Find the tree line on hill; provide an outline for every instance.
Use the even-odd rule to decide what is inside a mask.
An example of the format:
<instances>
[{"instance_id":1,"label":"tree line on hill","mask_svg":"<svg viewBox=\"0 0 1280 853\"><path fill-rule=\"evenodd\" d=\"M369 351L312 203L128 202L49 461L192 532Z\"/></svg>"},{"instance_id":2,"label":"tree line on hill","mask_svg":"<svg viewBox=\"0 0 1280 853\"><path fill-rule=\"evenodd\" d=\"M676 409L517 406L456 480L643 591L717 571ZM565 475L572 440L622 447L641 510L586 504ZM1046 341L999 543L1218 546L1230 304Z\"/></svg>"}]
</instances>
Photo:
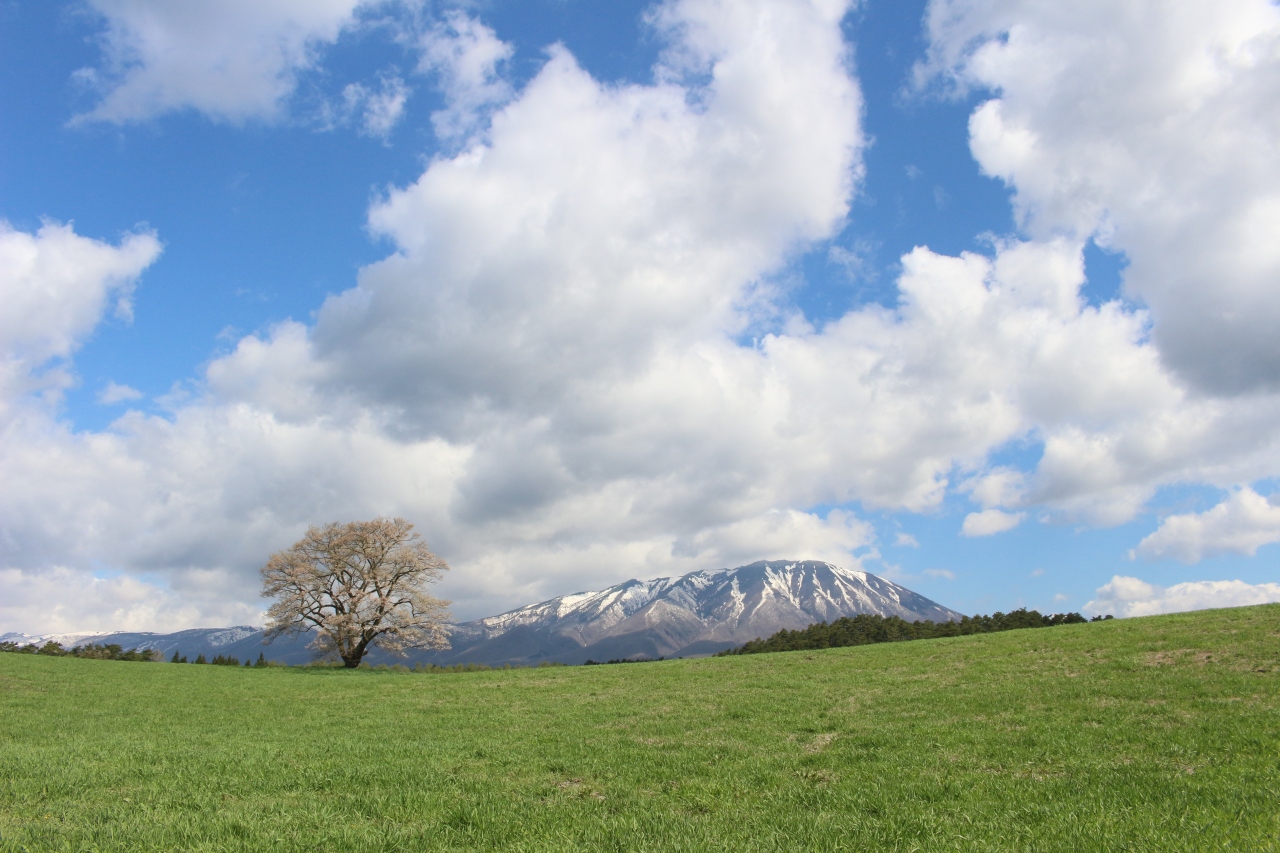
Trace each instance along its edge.
<instances>
[{"instance_id":1,"label":"tree line on hill","mask_svg":"<svg viewBox=\"0 0 1280 853\"><path fill-rule=\"evenodd\" d=\"M218 655L211 660L206 659L202 652L190 663L232 666L241 666L238 657ZM242 665L248 667L265 667L278 665L266 660L264 654L260 652L257 661L252 662L247 658ZM169 662L174 663L189 663L187 655L180 655L176 650Z\"/></svg>"},{"instance_id":2,"label":"tree line on hill","mask_svg":"<svg viewBox=\"0 0 1280 853\"><path fill-rule=\"evenodd\" d=\"M110 660L158 662L164 660L163 653L154 650L123 649L119 644L89 645L67 648L56 642L22 644L6 641L0 643L0 652ZM564 666L559 662L543 661L536 664L521 665L508 663L494 666L482 663L462 663L444 666L418 663L411 668L402 664L369 666L366 662L360 668L375 670L435 674L444 674ZM175 651L168 662L257 668L285 666L281 662L267 660L261 651L255 662L247 659L242 664L237 657L220 654L208 660L202 652L193 660ZM310 667L342 667L344 663L325 659L318 659L304 665Z\"/></svg>"},{"instance_id":3,"label":"tree line on hill","mask_svg":"<svg viewBox=\"0 0 1280 853\"><path fill-rule=\"evenodd\" d=\"M589 659L584 662L583 666L609 665L633 663L659 662L667 659L665 657L651 658L644 657L642 658L617 658L606 661L597 661L593 659Z\"/></svg>"},{"instance_id":4,"label":"tree line on hill","mask_svg":"<svg viewBox=\"0 0 1280 853\"><path fill-rule=\"evenodd\" d=\"M120 644L109 644L99 645L91 644L65 649L60 643L49 641L40 646L34 643L23 645L7 641L0 644L0 652L19 653L106 660L135 661L149 662L161 660L160 654L154 650L132 649L124 650Z\"/></svg>"},{"instance_id":5,"label":"tree line on hill","mask_svg":"<svg viewBox=\"0 0 1280 853\"><path fill-rule=\"evenodd\" d=\"M124 650L120 644L90 644L68 648L55 641L47 641L43 645L31 644L20 644L7 641L0 643L0 652L105 660L156 662L163 661L163 654L156 650L134 649ZM232 666L240 666L240 660L231 656L218 655L208 661L204 654L199 654L192 663ZM245 659L243 666L264 667L274 665L260 653L256 662ZM175 651L169 663L188 663L188 657Z\"/></svg>"},{"instance_id":6,"label":"tree line on hill","mask_svg":"<svg viewBox=\"0 0 1280 853\"><path fill-rule=\"evenodd\" d=\"M800 630L782 630L765 639L755 639L739 647L719 652L717 656L820 649L990 633L1029 628L1039 628L1112 619L1111 615L1095 617L1090 621L1078 613L1043 615L1037 611L1021 608L1007 614L1000 612L990 615L965 616L958 621L935 622L928 620L908 622L900 617L863 614L815 624Z\"/></svg>"}]
</instances>

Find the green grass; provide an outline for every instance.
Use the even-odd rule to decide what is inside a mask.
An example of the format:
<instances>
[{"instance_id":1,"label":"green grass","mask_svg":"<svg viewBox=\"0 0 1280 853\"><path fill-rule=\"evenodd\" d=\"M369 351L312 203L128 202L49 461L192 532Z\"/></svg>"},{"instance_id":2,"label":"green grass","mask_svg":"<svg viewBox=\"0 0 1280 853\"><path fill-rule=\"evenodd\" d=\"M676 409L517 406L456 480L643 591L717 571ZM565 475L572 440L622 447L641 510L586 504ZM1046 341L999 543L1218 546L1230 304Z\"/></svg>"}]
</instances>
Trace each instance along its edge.
<instances>
[{"instance_id":1,"label":"green grass","mask_svg":"<svg viewBox=\"0 0 1280 853\"><path fill-rule=\"evenodd\" d=\"M393 850L1275 850L1280 843L1280 605L831 650L630 665L432 675L317 669L240 669L0 655L0 850L388 851Z\"/></svg>"}]
</instances>

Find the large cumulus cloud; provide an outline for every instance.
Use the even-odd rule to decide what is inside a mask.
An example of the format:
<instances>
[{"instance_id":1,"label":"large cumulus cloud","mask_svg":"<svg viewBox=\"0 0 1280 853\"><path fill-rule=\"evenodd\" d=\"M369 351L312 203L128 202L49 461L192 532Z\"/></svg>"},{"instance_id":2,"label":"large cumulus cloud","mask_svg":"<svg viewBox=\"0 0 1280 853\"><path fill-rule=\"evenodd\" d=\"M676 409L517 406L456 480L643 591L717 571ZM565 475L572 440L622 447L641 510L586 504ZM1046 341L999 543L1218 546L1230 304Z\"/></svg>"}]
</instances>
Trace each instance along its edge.
<instances>
[{"instance_id":1,"label":"large cumulus cloud","mask_svg":"<svg viewBox=\"0 0 1280 853\"><path fill-rule=\"evenodd\" d=\"M24 389L10 396L0 476L25 488L2 492L8 577L36 588L41 571L123 570L196 604L190 622L254 606L254 568L313 522L394 512L415 519L455 569L445 587L466 617L597 584L771 557L820 557L851 565L876 555L875 531L851 509L816 511L831 504L928 512L957 490L978 506L964 532L991 535L1036 512L1105 524L1131 520L1161 485L1192 481L1228 487L1280 472L1280 406L1249 330L1218 326L1220 364L1251 365L1243 385L1229 369L1199 375L1178 362L1145 252L1153 245L1191 252L1145 208L1122 204L1126 188L1182 186L1181 140L1114 134L1135 152L1123 170L1083 169L1098 188L1073 193L1061 177L1086 131L1103 140L1106 126L1059 125L1022 100L1090 84L1097 65L1047 48L1008 73L995 60L1046 14L1038 4L935 3L932 8L933 68L1002 93L974 115L971 144L982 165L1013 185L1026 232L995 241L990 253L947 257L920 246L903 258L897 306L862 306L816 329L790 307L776 277L793 256L841 229L862 173L861 98L840 29L845 3L688 0L664 4L652 20L669 45L652 85L600 85L560 47L521 91L454 105L466 124L494 109L487 130L372 206L369 223L395 250L321 307L313 324L283 323L210 363L196 398L163 418L131 411L103 433L77 432L57 420L55 404ZM1151 307L1083 301L1083 246L1092 236L1131 253L1129 287ZM1193 89L1148 107L1175 118L1207 109L1233 138L1272 132L1248 113L1205 104L1238 93ZM432 38L485 38L480 81L497 91L493 35L456 17ZM1122 66L1091 97L1142 101L1153 78ZM1145 34L1174 52L1199 38L1198 17ZM1033 467L992 464L992 452L1016 441L1044 447ZM1213 202L1247 219L1270 177L1270 164L1257 164L1253 194ZM1086 23L1102 37L1137 6L1097 7ZM1018 138L1049 159L1008 160ZM1026 133L987 128L994 109ZM1203 14L1230 19L1252 6L1226 4ZM34 377L43 366L27 359L20 375ZM1182 196L1162 188L1173 216ZM1245 28L1266 33L1265 14Z\"/></svg>"},{"instance_id":2,"label":"large cumulus cloud","mask_svg":"<svg viewBox=\"0 0 1280 853\"><path fill-rule=\"evenodd\" d=\"M618 405L644 406L644 394L667 395L651 369L658 357L679 372L697 341L734 354L722 336L772 308L762 279L799 241L823 237L840 223L859 169L859 93L846 71L840 3L784 5L693 2L670 6L658 24L671 36L672 51L657 86L601 87L559 49L517 100L495 117L490 142L433 164L416 184L394 193L371 213L371 224L396 240L397 254L363 272L359 287L326 303L314 328L285 323L263 339L249 338L207 369L204 395L162 419L131 411L104 433L75 433L48 406L27 397L13 421L3 463L12 480L46 484L3 508L12 543L5 558L16 569L99 563L149 575L163 585L196 569L239 577L240 598L253 599L252 567L317 519L399 511L421 522L438 548L460 566L457 592L515 603L548 588L672 565L672 541L683 534L688 565L764 528L794 542L796 528L818 534L813 547L836 556L865 543L866 533L853 521L776 511L769 500L728 498L724 483L698 518L673 529L665 522L681 507L700 506L705 486L680 474L691 447L658 448L650 414L618 412ZM747 529L739 502L762 518L758 529ZM626 400L609 398L615 378L626 385ZM729 472L716 478L746 483L750 472Z\"/></svg>"},{"instance_id":3,"label":"large cumulus cloud","mask_svg":"<svg viewBox=\"0 0 1280 853\"><path fill-rule=\"evenodd\" d=\"M1125 291L1151 308L1154 337L1165 362L1198 390L1217 394L1280 389L1280 352L1274 332L1280 322L1280 163L1274 155L1280 119L1280 8L1268 0L1162 3L1145 0L1087 0L1069 5L1030 1L933 0L927 18L932 53L921 74L944 74L959 85L995 92L973 115L970 124L972 152L985 171L1013 186L1016 210L1030 234L1090 236L1129 257Z\"/></svg>"}]
</instances>

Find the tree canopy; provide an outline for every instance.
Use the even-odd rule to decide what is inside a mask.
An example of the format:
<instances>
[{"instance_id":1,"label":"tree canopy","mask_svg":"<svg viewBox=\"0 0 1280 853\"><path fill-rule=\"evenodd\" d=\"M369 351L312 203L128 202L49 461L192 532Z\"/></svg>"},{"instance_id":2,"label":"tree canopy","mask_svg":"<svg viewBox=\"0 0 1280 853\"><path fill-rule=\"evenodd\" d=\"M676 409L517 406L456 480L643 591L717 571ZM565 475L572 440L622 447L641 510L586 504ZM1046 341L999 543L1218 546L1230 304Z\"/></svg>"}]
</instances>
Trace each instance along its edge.
<instances>
[{"instance_id":1,"label":"tree canopy","mask_svg":"<svg viewBox=\"0 0 1280 853\"><path fill-rule=\"evenodd\" d=\"M312 647L323 654L336 654L348 668L355 668L373 646L402 656L407 648L449 648L446 627L448 603L429 594L426 589L448 569L446 562L431 552L410 523L400 518L379 518L375 520L311 527L302 539L289 548L272 555L261 571L264 596L277 599L269 610L265 636L268 641L282 635L316 631Z\"/></svg>"}]
</instances>

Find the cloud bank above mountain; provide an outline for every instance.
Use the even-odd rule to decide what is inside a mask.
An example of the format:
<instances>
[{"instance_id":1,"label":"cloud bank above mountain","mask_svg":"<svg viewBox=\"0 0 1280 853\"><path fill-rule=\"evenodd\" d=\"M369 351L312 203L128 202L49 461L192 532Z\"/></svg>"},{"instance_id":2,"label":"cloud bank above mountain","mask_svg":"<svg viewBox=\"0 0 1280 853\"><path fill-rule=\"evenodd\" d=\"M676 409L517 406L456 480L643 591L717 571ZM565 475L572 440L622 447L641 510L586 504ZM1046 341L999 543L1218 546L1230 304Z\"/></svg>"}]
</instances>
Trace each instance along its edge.
<instances>
[{"instance_id":1,"label":"cloud bank above mountain","mask_svg":"<svg viewBox=\"0 0 1280 853\"><path fill-rule=\"evenodd\" d=\"M187 603L190 622L248 620L260 563L316 522L395 513L415 520L454 568L447 591L471 617L566 591L765 558L824 559L853 569L879 553L875 532L857 508L928 513L957 493L976 504L960 533L995 536L1032 516L1105 526L1133 520L1162 485L1204 484L1244 494L1249 484L1280 474L1280 363L1274 341L1280 170L1258 145L1277 141L1272 94L1280 20L1268 2L1193 3L1164 15L1153 2L1092 3L1078 16L1029 2L934 1L919 85L976 87L992 93L970 119L970 147L982 168L1011 187L1022 233L992 239L990 253L946 256L921 245L902 258L896 306L864 305L817 327L791 304L783 278L791 262L844 227L864 173L863 99L841 29L847 3L685 0L660 5L650 24L667 46L649 84L601 84L560 45L518 90L500 77L506 51L493 32L457 12L429 31L425 56L451 94L437 127L463 146L372 203L367 225L394 248L321 306L312 323L284 321L209 362L194 397L161 416L131 410L103 432L78 431L59 420L55 388L75 350L160 251L157 237L141 232L114 246L77 236L68 224L0 234L0 251L23 253L25 267L4 265L0 287L24 308L4 334L4 418L0 494L8 576L30 603L10 627L43 631L41 596L56 594L47 579L120 571ZM185 106L225 120L277 116L294 72L314 60L307 45L335 37L357 8L349 1L257 22L242 100L228 101L199 63L170 74L159 50L120 33L121 75L94 117L122 122ZM1093 305L1082 296L1088 240L1128 255L1124 298ZM73 319L42 313L39 298L66 280L78 295ZM1171 517L1138 550L1198 558L1209 546L1176 551ZM1042 446L1038 461L1011 467L997 452L1019 441ZM143 5L119 2L111 14L141 33Z\"/></svg>"}]
</instances>

